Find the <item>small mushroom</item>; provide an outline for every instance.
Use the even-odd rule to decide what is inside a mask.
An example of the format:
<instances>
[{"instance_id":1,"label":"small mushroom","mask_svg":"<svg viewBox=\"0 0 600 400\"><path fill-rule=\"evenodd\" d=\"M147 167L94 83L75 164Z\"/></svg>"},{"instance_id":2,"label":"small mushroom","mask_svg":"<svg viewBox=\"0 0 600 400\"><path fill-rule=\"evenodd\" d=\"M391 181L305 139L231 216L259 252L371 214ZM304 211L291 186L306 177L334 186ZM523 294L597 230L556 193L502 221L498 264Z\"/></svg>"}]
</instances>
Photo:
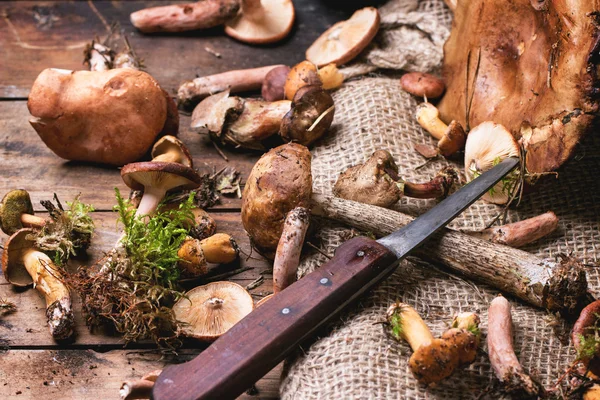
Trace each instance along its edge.
<instances>
[{"instance_id":1,"label":"small mushroom","mask_svg":"<svg viewBox=\"0 0 600 400\"><path fill-rule=\"evenodd\" d=\"M145 33L158 32L178 32L201 29L205 29L221 25L235 16L239 10L240 6L240 0L203 0L195 3L162 6L143 9L135 12L130 15L131 23L139 30Z\"/></svg>"},{"instance_id":2,"label":"small mushroom","mask_svg":"<svg viewBox=\"0 0 600 400\"><path fill-rule=\"evenodd\" d=\"M177 254L180 259L177 264L182 278L195 278L204 275L208 272L208 266L200 241L190 237L183 242Z\"/></svg>"},{"instance_id":3,"label":"small mushroom","mask_svg":"<svg viewBox=\"0 0 600 400\"><path fill-rule=\"evenodd\" d=\"M27 237L35 232L30 229L21 229L13 234L6 242L2 258L2 269L5 279L10 283L16 286L27 286L32 284L46 299L46 315L51 334L56 340L66 339L73 334L74 320L71 305L71 300L69 290L62 280L62 276L59 270L48 256L34 247L34 243Z\"/></svg>"},{"instance_id":4,"label":"small mushroom","mask_svg":"<svg viewBox=\"0 0 600 400\"><path fill-rule=\"evenodd\" d=\"M229 234L219 233L202 240L189 237L183 242L178 252L179 261L178 265L183 278L195 278L203 275L208 272L208 263L220 264L233 262L239 255L239 247L235 241Z\"/></svg>"},{"instance_id":5,"label":"small mushroom","mask_svg":"<svg viewBox=\"0 0 600 400\"><path fill-rule=\"evenodd\" d=\"M226 281L210 283L206 285L197 287L187 292L172 308L179 325L179 331L181 335L194 338L203 341L214 341L253 310L254 304L252 297L243 287L235 283Z\"/></svg>"},{"instance_id":6,"label":"small mushroom","mask_svg":"<svg viewBox=\"0 0 600 400\"><path fill-rule=\"evenodd\" d=\"M184 222L184 227L189 230L188 234L195 239L201 240L209 237L215 234L217 228L216 221L204 210L195 206L191 211L193 215L193 220ZM178 209L180 205L179 203L169 203L167 204L163 204L159 209L162 213L171 210ZM135 205L135 207L139 206L139 199ZM138 191L133 193L139 193Z\"/></svg>"},{"instance_id":7,"label":"small mushroom","mask_svg":"<svg viewBox=\"0 0 600 400\"><path fill-rule=\"evenodd\" d=\"M366 46L369 45L379 30L380 20L379 14L376 8L372 7L366 7L355 12L350 19L337 23L326 31L310 46L306 52L306 59L310 61L319 67L332 63L339 66L347 63L359 55Z\"/></svg>"},{"instance_id":8,"label":"small mushroom","mask_svg":"<svg viewBox=\"0 0 600 400\"><path fill-rule=\"evenodd\" d=\"M520 157L520 149L518 144L509 131L508 131L501 125L491 122L485 122L470 130L465 147L465 174L468 182L469 182L505 159L509 157ZM497 184L481 198L487 201L496 204L505 204L510 200L510 196L517 182L518 177L518 173L511 173Z\"/></svg>"},{"instance_id":9,"label":"small mushroom","mask_svg":"<svg viewBox=\"0 0 600 400\"><path fill-rule=\"evenodd\" d=\"M557 229L559 220L554 212L550 211L543 214L513 223L500 226L494 226L478 232L469 232L470 235L493 242L516 248L524 246L550 234Z\"/></svg>"},{"instance_id":10,"label":"small mushroom","mask_svg":"<svg viewBox=\"0 0 600 400\"><path fill-rule=\"evenodd\" d=\"M403 75L400 80L400 87L407 92L415 96L422 98L424 97L434 99L439 97L443 94L445 87L443 80L430 74L419 72L410 72Z\"/></svg>"},{"instance_id":11,"label":"small mushroom","mask_svg":"<svg viewBox=\"0 0 600 400\"><path fill-rule=\"evenodd\" d=\"M162 370L156 370L144 375L141 379L135 380L130 380L123 382L119 391L121 400L147 399L151 397L152 388L158 377L162 372Z\"/></svg>"},{"instance_id":12,"label":"small mushroom","mask_svg":"<svg viewBox=\"0 0 600 400\"><path fill-rule=\"evenodd\" d=\"M291 69L287 66L283 65L274 68L267 73L262 84L261 93L264 100L271 102L285 99L284 86Z\"/></svg>"},{"instance_id":13,"label":"small mushroom","mask_svg":"<svg viewBox=\"0 0 600 400\"><path fill-rule=\"evenodd\" d=\"M177 189L182 190L188 190L195 189L201 182L201 177L191 168L181 164L169 162L161 162L151 161L128 164L121 169L121 176L125 184L133 190L143 190L144 192L138 208L136 212L136 216L145 216L152 215L168 191Z\"/></svg>"},{"instance_id":14,"label":"small mushroom","mask_svg":"<svg viewBox=\"0 0 600 400\"><path fill-rule=\"evenodd\" d=\"M439 119L439 113L437 108L429 102L423 102L417 108L416 117L419 124L435 138L439 140L438 145L438 152L444 156L447 157L457 152L465 146L466 134L462 126L456 121L452 121L449 126Z\"/></svg>"},{"instance_id":15,"label":"small mushroom","mask_svg":"<svg viewBox=\"0 0 600 400\"><path fill-rule=\"evenodd\" d=\"M340 73L335 64L329 64L322 68L318 69L314 64L309 61L303 61L292 67L286 79L284 88L285 98L292 101L299 89L306 86L318 86L326 90L338 88L344 82L344 76Z\"/></svg>"},{"instance_id":16,"label":"small mushroom","mask_svg":"<svg viewBox=\"0 0 600 400\"><path fill-rule=\"evenodd\" d=\"M181 164L191 168L193 168L193 160L187 148L180 140L175 137L170 135L164 136L155 143L152 149L151 155L154 162L169 162Z\"/></svg>"},{"instance_id":17,"label":"small mushroom","mask_svg":"<svg viewBox=\"0 0 600 400\"><path fill-rule=\"evenodd\" d=\"M200 241L200 245L208 263L229 263L234 261L239 255L239 247L235 241L230 235L223 233L218 233Z\"/></svg>"},{"instance_id":18,"label":"small mushroom","mask_svg":"<svg viewBox=\"0 0 600 400\"><path fill-rule=\"evenodd\" d=\"M456 346L458 350L459 365L471 364L475 359L481 340L481 334L479 328L480 319L477 314L469 312L464 312L458 314L453 320L451 328L446 331L442 334L441 338L447 341L452 345Z\"/></svg>"},{"instance_id":19,"label":"small mushroom","mask_svg":"<svg viewBox=\"0 0 600 400\"><path fill-rule=\"evenodd\" d=\"M600 313L600 300L596 300L583 308L573 327L571 334L573 345L578 355L578 359L583 365L582 369L595 375L600 376L600 323L599 317Z\"/></svg>"},{"instance_id":20,"label":"small mushroom","mask_svg":"<svg viewBox=\"0 0 600 400\"><path fill-rule=\"evenodd\" d=\"M458 173L452 168L443 168L431 181L424 183L413 183L404 181L399 178L397 166L391 154L384 150L378 150L365 162L352 167L341 173L333 188L333 193L337 197L387 208L398 202L400 198L404 196L424 199L445 197L450 191L458 180Z\"/></svg>"},{"instance_id":21,"label":"small mushroom","mask_svg":"<svg viewBox=\"0 0 600 400\"><path fill-rule=\"evenodd\" d=\"M291 30L295 19L295 10L291 0L242 0L241 10L238 14L236 18L226 22L225 33L233 38L243 42L254 44L263 44L276 42L285 38Z\"/></svg>"},{"instance_id":22,"label":"small mushroom","mask_svg":"<svg viewBox=\"0 0 600 400\"><path fill-rule=\"evenodd\" d=\"M10 191L4 196L0 205L0 226L6 235L11 235L24 227L29 227L42 228L46 223L46 219L35 216L29 193L25 190L20 189L16 189Z\"/></svg>"}]
</instances>

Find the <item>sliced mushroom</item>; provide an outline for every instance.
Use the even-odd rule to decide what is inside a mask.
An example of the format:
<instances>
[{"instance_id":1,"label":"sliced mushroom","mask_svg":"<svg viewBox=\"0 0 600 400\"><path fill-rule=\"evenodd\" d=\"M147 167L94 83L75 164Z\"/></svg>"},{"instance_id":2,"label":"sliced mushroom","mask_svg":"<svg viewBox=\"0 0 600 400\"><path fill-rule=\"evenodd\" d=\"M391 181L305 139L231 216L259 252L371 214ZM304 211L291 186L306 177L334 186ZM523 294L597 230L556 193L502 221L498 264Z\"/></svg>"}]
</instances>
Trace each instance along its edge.
<instances>
[{"instance_id":1,"label":"sliced mushroom","mask_svg":"<svg viewBox=\"0 0 600 400\"><path fill-rule=\"evenodd\" d=\"M225 32L228 35L243 42L255 44L261 44L277 42L285 38L291 30L295 19L295 12L293 4L291 0L242 0L242 4L241 11L236 18L231 20L226 23Z\"/></svg>"},{"instance_id":2,"label":"sliced mushroom","mask_svg":"<svg viewBox=\"0 0 600 400\"><path fill-rule=\"evenodd\" d=\"M46 315L51 334L56 339L66 339L72 335L74 326L74 317L72 311L70 293L63 281L61 272L46 254L35 249L33 241L27 237L35 232L30 229L21 229L12 235L5 244L2 260L2 270L6 280L16 286L27 286L32 284L46 299Z\"/></svg>"},{"instance_id":3,"label":"sliced mushroom","mask_svg":"<svg viewBox=\"0 0 600 400\"><path fill-rule=\"evenodd\" d=\"M465 147L465 173L468 182L477 177L499 163L507 157L520 157L520 148L513 136L502 125L491 122L485 122L470 130ZM514 173L504 178L482 197L486 201L496 204L504 204L508 202L511 194L517 182L517 178Z\"/></svg>"},{"instance_id":4,"label":"sliced mushroom","mask_svg":"<svg viewBox=\"0 0 600 400\"><path fill-rule=\"evenodd\" d=\"M306 59L310 61L319 67L333 63L339 66L347 63L359 55L364 48L371 42L379 30L380 20L379 14L376 8L372 7L366 7L355 12L348 20L336 23L319 37L309 48L306 52Z\"/></svg>"},{"instance_id":5,"label":"sliced mushroom","mask_svg":"<svg viewBox=\"0 0 600 400\"><path fill-rule=\"evenodd\" d=\"M42 228L46 223L46 219L35 216L32 203L28 192L21 189L16 189L10 191L4 196L0 205L0 226L6 235L11 235L24 227L31 227Z\"/></svg>"},{"instance_id":6,"label":"sliced mushroom","mask_svg":"<svg viewBox=\"0 0 600 400\"><path fill-rule=\"evenodd\" d=\"M203 341L214 341L253 310L254 304L252 297L242 286L232 282L214 282L203 286L197 287L187 292L173 307L173 311L178 322L180 334Z\"/></svg>"}]
</instances>

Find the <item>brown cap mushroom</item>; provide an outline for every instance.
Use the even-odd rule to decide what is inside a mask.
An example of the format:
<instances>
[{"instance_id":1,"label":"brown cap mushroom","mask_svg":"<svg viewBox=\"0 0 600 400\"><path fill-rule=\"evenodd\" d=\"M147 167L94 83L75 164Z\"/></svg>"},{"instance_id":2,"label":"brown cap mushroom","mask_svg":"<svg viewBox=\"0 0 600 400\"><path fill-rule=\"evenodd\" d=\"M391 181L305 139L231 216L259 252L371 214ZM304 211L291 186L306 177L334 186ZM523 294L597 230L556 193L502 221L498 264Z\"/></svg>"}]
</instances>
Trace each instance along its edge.
<instances>
[{"instance_id":1,"label":"brown cap mushroom","mask_svg":"<svg viewBox=\"0 0 600 400\"><path fill-rule=\"evenodd\" d=\"M2 269L5 279L16 286L26 286L33 284L38 291L45 296L46 304L46 315L51 334L56 339L66 339L73 333L74 321L69 290L62 280L62 276L59 270L48 256L44 253L35 249L33 241L28 239L28 235L33 235L34 231L30 229L21 229L12 235L5 244L2 260Z\"/></svg>"},{"instance_id":2,"label":"brown cap mushroom","mask_svg":"<svg viewBox=\"0 0 600 400\"><path fill-rule=\"evenodd\" d=\"M193 160L187 148L180 140L175 137L170 135L164 136L155 143L152 149L151 155L154 161L179 163L188 167L193 168Z\"/></svg>"},{"instance_id":3,"label":"brown cap mushroom","mask_svg":"<svg viewBox=\"0 0 600 400\"><path fill-rule=\"evenodd\" d=\"M286 99L293 100L298 90L303 87L308 86L318 86L326 90L338 88L344 82L344 77L339 71L335 64L329 64L319 69L311 62L305 60L295 65L288 74L285 83L284 90Z\"/></svg>"},{"instance_id":4,"label":"brown cap mushroom","mask_svg":"<svg viewBox=\"0 0 600 400\"><path fill-rule=\"evenodd\" d=\"M415 96L422 98L424 97L434 99L440 97L443 93L445 89L444 81L439 78L430 74L419 72L408 72L401 77L400 84L403 90Z\"/></svg>"},{"instance_id":5,"label":"brown cap mushroom","mask_svg":"<svg viewBox=\"0 0 600 400\"><path fill-rule=\"evenodd\" d=\"M32 116L30 123L47 146L60 157L69 160L95 162L120 166L137 160L147 152L168 121L168 102L172 100L166 96L156 81L147 73L126 68L103 71L73 71L53 69L46 69L38 76L32 87L28 101L28 108Z\"/></svg>"},{"instance_id":6,"label":"brown cap mushroom","mask_svg":"<svg viewBox=\"0 0 600 400\"><path fill-rule=\"evenodd\" d=\"M284 87L286 83L286 80L291 69L287 66L283 65L275 68L268 72L264 79L261 90L261 94L264 100L271 102L285 99Z\"/></svg>"},{"instance_id":7,"label":"brown cap mushroom","mask_svg":"<svg viewBox=\"0 0 600 400\"><path fill-rule=\"evenodd\" d=\"M223 233L218 233L200 241L200 245L208 263L229 263L234 261L239 255L239 248L236 242L230 235Z\"/></svg>"},{"instance_id":8,"label":"brown cap mushroom","mask_svg":"<svg viewBox=\"0 0 600 400\"><path fill-rule=\"evenodd\" d=\"M136 212L136 216L144 216L153 214L157 207L168 191L176 189L183 190L188 190L195 189L201 182L201 177L191 168L178 163L164 162L156 162L153 161L128 164L121 169L121 176L125 184L133 190L143 190L144 192L138 208Z\"/></svg>"},{"instance_id":9,"label":"brown cap mushroom","mask_svg":"<svg viewBox=\"0 0 600 400\"><path fill-rule=\"evenodd\" d=\"M445 340L452 346L456 347L458 351L459 364L470 364L475 360L481 339L481 334L479 328L480 319L476 313L466 312L457 315L454 319L451 328L446 331L442 334L441 338Z\"/></svg>"},{"instance_id":10,"label":"brown cap mushroom","mask_svg":"<svg viewBox=\"0 0 600 400\"><path fill-rule=\"evenodd\" d=\"M16 189L10 191L4 196L0 205L0 226L6 235L11 235L24 227L42 227L46 224L46 220L40 217L34 216L33 206L28 192L21 189Z\"/></svg>"},{"instance_id":11,"label":"brown cap mushroom","mask_svg":"<svg viewBox=\"0 0 600 400\"><path fill-rule=\"evenodd\" d=\"M226 34L240 41L248 43L257 44L272 43L281 40L287 36L291 30L295 19L295 12L293 4L291 0L242 0L242 7L237 17L227 22L225 29Z\"/></svg>"},{"instance_id":12,"label":"brown cap mushroom","mask_svg":"<svg viewBox=\"0 0 600 400\"><path fill-rule=\"evenodd\" d=\"M465 174L468 182L480 175L508 157L520 157L520 148L513 136L502 125L487 121L481 124L471 130L467 138L465 149ZM504 204L509 201L512 192L517 182L518 177L515 173L511 173L497 184L482 197L486 201L497 204Z\"/></svg>"},{"instance_id":13,"label":"brown cap mushroom","mask_svg":"<svg viewBox=\"0 0 600 400\"><path fill-rule=\"evenodd\" d=\"M172 308L179 325L179 330L182 335L195 338L204 341L214 341L253 310L254 304L251 295L241 286L235 283L226 281L210 283L206 285L197 287L187 292Z\"/></svg>"},{"instance_id":14,"label":"brown cap mushroom","mask_svg":"<svg viewBox=\"0 0 600 400\"><path fill-rule=\"evenodd\" d=\"M208 272L208 266L200 241L193 238L187 238L182 244L177 254L179 260L177 264L181 274L181 278L195 278L204 275Z\"/></svg>"},{"instance_id":15,"label":"brown cap mushroom","mask_svg":"<svg viewBox=\"0 0 600 400\"><path fill-rule=\"evenodd\" d=\"M376 8L372 7L366 7L355 12L348 20L336 23L319 37L309 48L306 52L306 59L320 67L332 63L339 65L346 64L360 54L363 49L371 42L379 30L380 20L379 14Z\"/></svg>"}]
</instances>

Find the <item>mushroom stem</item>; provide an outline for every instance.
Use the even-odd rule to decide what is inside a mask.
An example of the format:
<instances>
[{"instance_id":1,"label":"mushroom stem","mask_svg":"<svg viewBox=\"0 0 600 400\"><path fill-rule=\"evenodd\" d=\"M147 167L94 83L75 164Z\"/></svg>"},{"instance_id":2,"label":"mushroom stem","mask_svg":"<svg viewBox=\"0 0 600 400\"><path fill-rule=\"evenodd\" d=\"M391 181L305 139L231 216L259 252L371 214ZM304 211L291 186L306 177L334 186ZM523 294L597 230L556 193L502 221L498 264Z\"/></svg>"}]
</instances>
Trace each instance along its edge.
<instances>
[{"instance_id":1,"label":"mushroom stem","mask_svg":"<svg viewBox=\"0 0 600 400\"><path fill-rule=\"evenodd\" d=\"M307 229L309 225L309 211L303 207L296 207L288 213L284 222L283 230L278 244L274 261L273 270L274 293L277 293L284 289L295 281L302 247Z\"/></svg>"},{"instance_id":2,"label":"mushroom stem","mask_svg":"<svg viewBox=\"0 0 600 400\"><path fill-rule=\"evenodd\" d=\"M428 199L446 197L454 185L458 180L458 175L454 169L449 167L442 170L429 182L419 184L408 182L404 182L399 185L403 185L403 192L405 196L423 199Z\"/></svg>"},{"instance_id":3,"label":"mushroom stem","mask_svg":"<svg viewBox=\"0 0 600 400\"><path fill-rule=\"evenodd\" d=\"M207 262L212 263L229 263L235 260L239 254L239 248L236 242L230 235L222 233L218 233L200 241L200 245L201 247Z\"/></svg>"},{"instance_id":4,"label":"mushroom stem","mask_svg":"<svg viewBox=\"0 0 600 400\"><path fill-rule=\"evenodd\" d=\"M558 219L554 212L549 211L541 215L506 225L489 228L479 232L468 232L471 236L497 243L516 248L524 246L546 236L555 230L558 225Z\"/></svg>"},{"instance_id":5,"label":"mushroom stem","mask_svg":"<svg viewBox=\"0 0 600 400\"><path fill-rule=\"evenodd\" d=\"M241 70L235 70L209 76L199 77L191 81L187 81L181 85L178 91L178 102L183 108L188 108L194 105L204 98L213 94L221 92L229 89L231 93L256 90L260 90L266 75L274 68L283 66L281 65L273 65L263 67Z\"/></svg>"},{"instance_id":6,"label":"mushroom stem","mask_svg":"<svg viewBox=\"0 0 600 400\"><path fill-rule=\"evenodd\" d=\"M87 56L85 62L89 64L90 71L106 71L112 68L113 58L111 49L101 44L94 41L89 46L86 51Z\"/></svg>"},{"instance_id":7,"label":"mushroom stem","mask_svg":"<svg viewBox=\"0 0 600 400\"><path fill-rule=\"evenodd\" d=\"M402 339L408 342L413 352L418 350L421 346L430 344L434 339L433 335L423 320L413 307L403 303L397 303L390 306L387 311L387 320L391 327L393 335L398 339Z\"/></svg>"},{"instance_id":8,"label":"mushroom stem","mask_svg":"<svg viewBox=\"0 0 600 400\"><path fill-rule=\"evenodd\" d=\"M417 107L416 116L418 123L426 130L435 138L439 140L443 138L446 131L447 131L448 127L439 117L439 113L436 107L430 103L424 102Z\"/></svg>"},{"instance_id":9,"label":"mushroom stem","mask_svg":"<svg viewBox=\"0 0 600 400\"><path fill-rule=\"evenodd\" d=\"M582 265L575 260L566 258L557 261L544 259L523 251L496 244L448 229L444 229L428 240L428 246L416 250L414 255L430 262L444 265L454 272L479 282L483 282L504 292L515 296L536 307L560 312L567 316L576 314L590 302L585 271ZM384 208L318 194L313 194L312 214L344 223L366 232L371 232L380 237L390 234L413 220L410 216Z\"/></svg>"},{"instance_id":10,"label":"mushroom stem","mask_svg":"<svg viewBox=\"0 0 600 400\"><path fill-rule=\"evenodd\" d=\"M125 381L121 386L119 392L121 400L146 399L151 398L151 394L155 381L149 380L142 378L142 379L130 381Z\"/></svg>"},{"instance_id":11,"label":"mushroom stem","mask_svg":"<svg viewBox=\"0 0 600 400\"><path fill-rule=\"evenodd\" d=\"M61 280L62 277L58 269L49 257L44 253L34 249L29 249L23 253L23 262L27 271L33 279L34 286L40 293L44 295L46 302L46 315L51 334L56 339L67 339L73 332L74 319L71 307L70 293L66 285Z\"/></svg>"},{"instance_id":12,"label":"mushroom stem","mask_svg":"<svg viewBox=\"0 0 600 400\"><path fill-rule=\"evenodd\" d=\"M164 198L166 194L166 190L160 187L146 186L139 206L135 214L136 217L147 216L151 216L155 212L163 198Z\"/></svg>"},{"instance_id":13,"label":"mushroom stem","mask_svg":"<svg viewBox=\"0 0 600 400\"><path fill-rule=\"evenodd\" d=\"M44 218L40 217L30 214L21 214L20 220L21 219L22 226L29 227L40 228L46 225L46 221Z\"/></svg>"}]
</instances>

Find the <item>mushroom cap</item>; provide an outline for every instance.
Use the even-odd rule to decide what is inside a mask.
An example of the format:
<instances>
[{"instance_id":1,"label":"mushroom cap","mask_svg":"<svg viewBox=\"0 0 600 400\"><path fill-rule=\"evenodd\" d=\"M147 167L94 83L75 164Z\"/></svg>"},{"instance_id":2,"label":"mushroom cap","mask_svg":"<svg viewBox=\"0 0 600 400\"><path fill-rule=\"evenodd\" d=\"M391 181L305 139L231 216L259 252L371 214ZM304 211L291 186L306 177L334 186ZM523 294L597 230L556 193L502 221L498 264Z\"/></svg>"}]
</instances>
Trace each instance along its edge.
<instances>
[{"instance_id":1,"label":"mushroom cap","mask_svg":"<svg viewBox=\"0 0 600 400\"><path fill-rule=\"evenodd\" d=\"M219 138L227 121L232 117L235 119L242 112L244 104L244 100L236 96L230 97L230 91L226 90L203 99L194 109L192 116L192 121L190 127L195 131L202 134L214 134Z\"/></svg>"},{"instance_id":2,"label":"mushroom cap","mask_svg":"<svg viewBox=\"0 0 600 400\"><path fill-rule=\"evenodd\" d=\"M257 44L272 43L281 40L287 36L291 30L295 19L295 10L291 0L243 0L241 11L237 17L227 22L225 28L225 33L230 36L240 41L248 43Z\"/></svg>"},{"instance_id":3,"label":"mushroom cap","mask_svg":"<svg viewBox=\"0 0 600 400\"><path fill-rule=\"evenodd\" d=\"M257 308L261 306L267 302L269 300L276 294L272 293L262 298L256 303L255 307Z\"/></svg>"},{"instance_id":4,"label":"mushroom cap","mask_svg":"<svg viewBox=\"0 0 600 400\"><path fill-rule=\"evenodd\" d=\"M447 130L442 138L438 143L438 147L439 151L443 156L448 157L457 152L461 150L465 146L467 135L462 127L459 122L453 120L448 126Z\"/></svg>"},{"instance_id":5,"label":"mushroom cap","mask_svg":"<svg viewBox=\"0 0 600 400\"><path fill-rule=\"evenodd\" d=\"M27 104L32 117L30 122L44 143L57 155L65 159L101 163L120 166L137 160L143 156L152 145L167 121L168 107L167 98L157 82L147 73L127 68L104 71L74 71L47 69L40 73L32 87Z\"/></svg>"},{"instance_id":6,"label":"mushroom cap","mask_svg":"<svg viewBox=\"0 0 600 400\"><path fill-rule=\"evenodd\" d=\"M197 188L201 182L201 177L191 168L178 163L166 162L143 162L127 164L121 170L121 176L125 184L133 190L144 190L145 187L161 187L168 191L173 189L188 190Z\"/></svg>"},{"instance_id":7,"label":"mushroom cap","mask_svg":"<svg viewBox=\"0 0 600 400\"><path fill-rule=\"evenodd\" d=\"M153 146L151 154L152 158L155 158L166 153L172 153L177 155L177 162L188 167L193 168L193 161L191 156L185 144L175 137L170 135L166 135L157 141Z\"/></svg>"},{"instance_id":8,"label":"mushroom cap","mask_svg":"<svg viewBox=\"0 0 600 400\"><path fill-rule=\"evenodd\" d=\"M3 198L0 207L0 227L7 235L11 235L23 227L21 220L21 214L34 214L33 206L28 191L21 189L15 189L7 193Z\"/></svg>"},{"instance_id":9,"label":"mushroom cap","mask_svg":"<svg viewBox=\"0 0 600 400\"><path fill-rule=\"evenodd\" d=\"M331 63L338 65L346 64L360 54L363 49L367 47L378 32L380 23L380 17L376 8L372 7L366 7L355 12L350 19L336 23L326 31L310 46L306 52L306 59L321 67Z\"/></svg>"},{"instance_id":10,"label":"mushroom cap","mask_svg":"<svg viewBox=\"0 0 600 400\"><path fill-rule=\"evenodd\" d=\"M26 269L23 260L24 252L34 247L34 242L28 239L27 236L35 233L34 230L25 228L17 231L9 237L5 243L2 258L2 269L5 279L13 285L21 287L31 285L34 281Z\"/></svg>"},{"instance_id":11,"label":"mushroom cap","mask_svg":"<svg viewBox=\"0 0 600 400\"><path fill-rule=\"evenodd\" d=\"M321 86L322 83L317 71L317 67L312 62L305 60L292 67L287 76L285 81L284 90L285 98L289 100L293 100L298 90L305 86L314 85Z\"/></svg>"},{"instance_id":12,"label":"mushroom cap","mask_svg":"<svg viewBox=\"0 0 600 400\"><path fill-rule=\"evenodd\" d=\"M600 31L596 15L598 2L581 0L512 0L491 2L483 0L457 1L451 34L444 47L443 75L448 88L439 105L441 117L444 121L457 120L465 127L465 86L470 88L467 96L470 104L469 122L472 127L489 120L504 125L518 140L524 122L533 128L531 137L523 142L526 150L526 167L529 172L545 172L556 169L570 157L577 143L588 129L598 109L600 79L598 50L600 46ZM468 84L465 71L470 71Z\"/></svg>"},{"instance_id":13,"label":"mushroom cap","mask_svg":"<svg viewBox=\"0 0 600 400\"><path fill-rule=\"evenodd\" d=\"M261 95L265 101L276 101L285 99L284 88L288 75L291 69L287 65L282 65L272 69L272 70L267 73L263 82L261 90Z\"/></svg>"},{"instance_id":14,"label":"mushroom cap","mask_svg":"<svg viewBox=\"0 0 600 400\"><path fill-rule=\"evenodd\" d=\"M511 157L519 157L520 153L520 149L518 144L512 135L502 125L487 121L477 126L470 131L467 137L465 148L465 173L468 183L482 173L488 170L506 158ZM491 190L481 197L485 200L495 204L505 204L509 199L510 193L506 193L503 182L501 181Z\"/></svg>"},{"instance_id":15,"label":"mushroom cap","mask_svg":"<svg viewBox=\"0 0 600 400\"><path fill-rule=\"evenodd\" d=\"M430 343L420 346L409 359L409 366L418 381L424 384L428 384L438 382L451 375L455 368L457 367L459 358L457 348L451 345L448 341L441 339L433 339Z\"/></svg>"},{"instance_id":16,"label":"mushroom cap","mask_svg":"<svg viewBox=\"0 0 600 400\"><path fill-rule=\"evenodd\" d=\"M282 233L285 217L291 210L297 207L304 207L310 210L312 192L311 155L307 147L294 143L290 143L272 149L261 157L254 166L247 180L242 197L242 208L241 213L243 225L250 238L253 246L262 254L272 259Z\"/></svg>"},{"instance_id":17,"label":"mushroom cap","mask_svg":"<svg viewBox=\"0 0 600 400\"><path fill-rule=\"evenodd\" d=\"M469 364L475 360L480 341L478 337L466 329L452 328L442 333L442 339L446 340L449 345L456 348L459 364Z\"/></svg>"},{"instance_id":18,"label":"mushroom cap","mask_svg":"<svg viewBox=\"0 0 600 400\"><path fill-rule=\"evenodd\" d=\"M443 94L445 87L443 80L431 74L419 72L408 72L401 77L400 82L402 89L411 94L420 98L424 97L432 99L438 98Z\"/></svg>"},{"instance_id":19,"label":"mushroom cap","mask_svg":"<svg viewBox=\"0 0 600 400\"><path fill-rule=\"evenodd\" d=\"M224 281L210 283L206 285L197 287L187 292L172 308L179 325L180 333L185 336L194 338L204 341L214 341L247 315L254 309L254 303L252 297L243 287L233 282Z\"/></svg>"},{"instance_id":20,"label":"mushroom cap","mask_svg":"<svg viewBox=\"0 0 600 400\"><path fill-rule=\"evenodd\" d=\"M192 238L187 238L182 244L177 254L180 259L177 264L183 278L195 278L203 275L208 272L208 266L200 241Z\"/></svg>"}]
</instances>

